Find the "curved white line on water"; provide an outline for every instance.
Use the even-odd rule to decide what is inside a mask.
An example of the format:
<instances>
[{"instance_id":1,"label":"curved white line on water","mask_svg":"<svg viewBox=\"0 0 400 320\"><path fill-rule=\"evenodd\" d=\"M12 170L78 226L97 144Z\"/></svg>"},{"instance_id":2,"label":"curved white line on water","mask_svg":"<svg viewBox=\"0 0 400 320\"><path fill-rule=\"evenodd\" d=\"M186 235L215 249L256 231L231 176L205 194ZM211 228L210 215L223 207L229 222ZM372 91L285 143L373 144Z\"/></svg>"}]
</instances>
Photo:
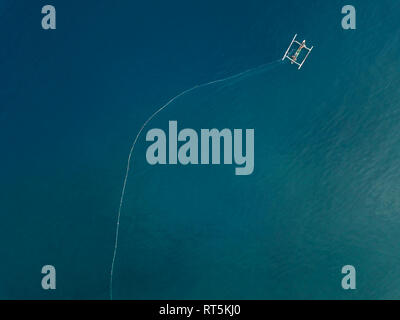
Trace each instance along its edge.
<instances>
[{"instance_id":1,"label":"curved white line on water","mask_svg":"<svg viewBox=\"0 0 400 320\"><path fill-rule=\"evenodd\" d=\"M153 113L143 124L137 134L131 146L128 158L127 163L126 171L123 184L119 206L117 218L116 230L115 235L115 242L113 255L110 274L110 299L113 300L113 276L115 260L118 246L119 228L120 223L121 211L124 199L127 182L130 169L130 164L134 149L139 137L143 130L150 121L159 113L174 101L187 93L199 88L222 82L236 78L240 77L253 71L255 71L278 62L279 63L281 62L280 58L279 60L275 61L255 67L234 75L202 84L194 86L182 92L171 99L165 104Z\"/></svg>"}]
</instances>

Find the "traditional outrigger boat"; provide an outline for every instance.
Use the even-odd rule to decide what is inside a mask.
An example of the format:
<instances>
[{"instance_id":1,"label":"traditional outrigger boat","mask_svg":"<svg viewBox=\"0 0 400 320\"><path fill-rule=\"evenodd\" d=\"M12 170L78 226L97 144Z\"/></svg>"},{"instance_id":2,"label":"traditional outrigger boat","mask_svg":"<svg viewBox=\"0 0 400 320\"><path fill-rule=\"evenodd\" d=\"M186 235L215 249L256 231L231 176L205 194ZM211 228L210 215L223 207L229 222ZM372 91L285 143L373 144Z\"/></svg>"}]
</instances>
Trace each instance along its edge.
<instances>
[{"instance_id":1,"label":"traditional outrigger boat","mask_svg":"<svg viewBox=\"0 0 400 320\"><path fill-rule=\"evenodd\" d=\"M296 40L297 34L296 34L293 39L284 55L282 59L282 62L286 58L290 60L291 64L295 64L298 65L298 69L302 69L301 68L308 57L313 48L313 45L310 49L306 46L306 42L304 39L302 43ZM299 45L298 49L297 50L293 56L288 56L288 54L293 44L294 43L295 43ZM302 62L298 62L297 60L300 54L303 49L309 50L308 51Z\"/></svg>"}]
</instances>

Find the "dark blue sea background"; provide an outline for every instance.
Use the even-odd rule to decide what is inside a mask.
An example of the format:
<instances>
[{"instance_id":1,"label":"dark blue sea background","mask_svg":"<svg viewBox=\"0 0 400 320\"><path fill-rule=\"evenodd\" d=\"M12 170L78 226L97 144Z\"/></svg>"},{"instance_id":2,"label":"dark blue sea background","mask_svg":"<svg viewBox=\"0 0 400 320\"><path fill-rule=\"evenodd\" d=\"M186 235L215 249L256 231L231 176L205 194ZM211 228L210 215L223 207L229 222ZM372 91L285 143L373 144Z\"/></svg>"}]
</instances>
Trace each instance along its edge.
<instances>
[{"instance_id":1,"label":"dark blue sea background","mask_svg":"<svg viewBox=\"0 0 400 320\"><path fill-rule=\"evenodd\" d=\"M400 299L400 2L396 0L354 0L349 3L337 0L221 1L110 1L100 0L44 1L0 0L0 258L0 299L109 299L109 284L118 209L129 149L137 132L148 117L170 99L188 88L256 68L243 76L192 91L175 101L153 119L140 137L134 153L121 215L119 245L115 262L113 292L115 299ZM255 170L251 176L235 176L234 165L195 166L171 165L150 166L146 161L146 132L152 128L168 129L168 120L177 120L179 128L255 129ZM280 60L295 33L315 47L301 70ZM344 291L341 286L341 267L350 264L357 269L357 290ZM57 272L57 289L46 291L41 288L41 267L54 264ZM55 5L57 12L57 30L43 30L41 8L47 4ZM351 3L357 10L357 30L343 30L341 7Z\"/></svg>"}]
</instances>

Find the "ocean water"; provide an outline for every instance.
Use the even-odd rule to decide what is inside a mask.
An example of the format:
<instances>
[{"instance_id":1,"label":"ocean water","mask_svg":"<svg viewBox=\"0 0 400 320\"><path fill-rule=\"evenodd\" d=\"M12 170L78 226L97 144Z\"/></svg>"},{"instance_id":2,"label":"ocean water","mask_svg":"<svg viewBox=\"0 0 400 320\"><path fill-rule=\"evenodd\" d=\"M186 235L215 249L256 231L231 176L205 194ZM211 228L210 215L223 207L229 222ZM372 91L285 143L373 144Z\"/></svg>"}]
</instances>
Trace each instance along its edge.
<instances>
[{"instance_id":1,"label":"ocean water","mask_svg":"<svg viewBox=\"0 0 400 320\"><path fill-rule=\"evenodd\" d=\"M154 118L146 128L168 128L168 120L177 120L179 128L232 128L255 128L255 170L251 176L235 176L233 166L149 166L144 158L147 145L143 133L136 146L121 214L119 245L115 262L113 292L115 299L400 299L400 197L400 70L400 3L394 0L352 1L357 11L357 30L343 30L341 25L343 1L294 1L183 1L52 1L57 10L57 31L41 30L41 1L1 1L0 5L1 26L0 67L0 141L2 148L0 164L0 257L0 299L108 299L110 274L117 214L128 153L135 135L149 116L170 99L188 88L256 68L241 77L194 90L178 99ZM279 61L295 33L315 47L302 70ZM41 267L47 264L55 265L57 272L57 290L47 292L41 288ZM357 290L347 292L341 288L341 267L350 264L357 269Z\"/></svg>"}]
</instances>

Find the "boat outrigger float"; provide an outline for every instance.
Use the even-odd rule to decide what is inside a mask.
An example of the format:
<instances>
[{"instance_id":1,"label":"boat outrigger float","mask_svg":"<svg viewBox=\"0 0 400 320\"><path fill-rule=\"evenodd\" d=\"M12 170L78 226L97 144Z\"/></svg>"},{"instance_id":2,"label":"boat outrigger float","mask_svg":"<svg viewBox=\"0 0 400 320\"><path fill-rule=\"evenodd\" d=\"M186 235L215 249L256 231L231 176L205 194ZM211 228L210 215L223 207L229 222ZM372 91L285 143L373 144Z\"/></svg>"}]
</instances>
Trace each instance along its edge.
<instances>
[{"instance_id":1,"label":"boat outrigger float","mask_svg":"<svg viewBox=\"0 0 400 320\"><path fill-rule=\"evenodd\" d=\"M301 68L308 57L313 48L313 46L310 48L309 49L306 45L306 41L305 40L301 43L297 41L296 40L297 34L296 34L293 39L284 55L282 59L282 61L286 58L290 60L291 62L291 64L296 64L298 65L298 69L302 69ZM288 54L293 44L294 42L300 46L298 48L294 55L290 56L288 56ZM309 50L308 51L302 62L298 62L297 60L300 54L303 49Z\"/></svg>"}]
</instances>

